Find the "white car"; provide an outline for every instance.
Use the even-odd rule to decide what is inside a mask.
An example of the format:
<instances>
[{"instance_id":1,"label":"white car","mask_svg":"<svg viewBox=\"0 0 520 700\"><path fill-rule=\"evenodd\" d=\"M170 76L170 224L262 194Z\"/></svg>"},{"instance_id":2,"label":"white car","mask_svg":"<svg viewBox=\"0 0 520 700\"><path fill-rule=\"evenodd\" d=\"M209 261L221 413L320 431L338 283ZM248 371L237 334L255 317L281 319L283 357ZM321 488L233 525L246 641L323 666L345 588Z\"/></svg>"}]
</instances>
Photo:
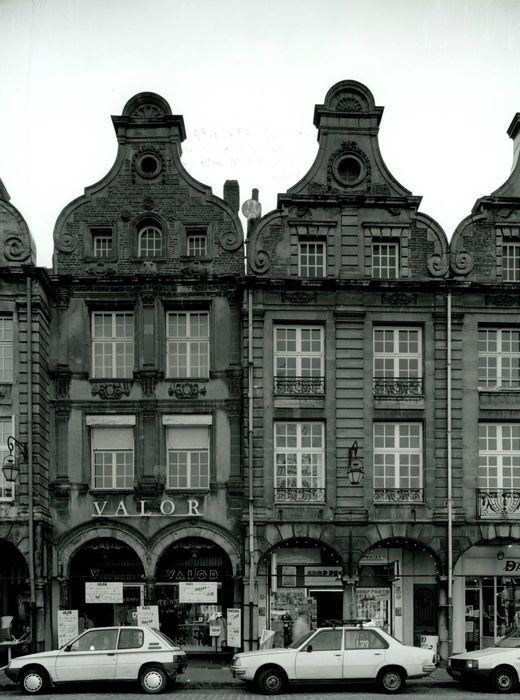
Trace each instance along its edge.
<instances>
[{"instance_id":1,"label":"white car","mask_svg":"<svg viewBox=\"0 0 520 700\"><path fill-rule=\"evenodd\" d=\"M186 654L167 637L157 630L147 627L128 626L120 627L90 628L60 649L26 655L12 659L5 671L7 676L19 685L26 694L36 694L50 691L51 687L62 683L77 682L138 680L145 693L160 693L166 688L168 681L184 671L187 665Z\"/></svg>"},{"instance_id":2,"label":"white car","mask_svg":"<svg viewBox=\"0 0 520 700\"><path fill-rule=\"evenodd\" d=\"M479 682L486 691L490 686L495 692L506 693L518 688L520 672L520 630L517 629L500 639L494 646L455 655L449 658L447 670L450 676L456 680L470 684Z\"/></svg>"},{"instance_id":3,"label":"white car","mask_svg":"<svg viewBox=\"0 0 520 700\"><path fill-rule=\"evenodd\" d=\"M396 693L403 689L407 678L419 678L428 675L436 669L432 650L404 645L381 629L359 625L336 625L315 629L287 648L278 648L239 653L232 659L231 670L233 675L258 689L262 693L272 695L283 692L288 684L305 683L373 682L385 693Z\"/></svg>"}]
</instances>

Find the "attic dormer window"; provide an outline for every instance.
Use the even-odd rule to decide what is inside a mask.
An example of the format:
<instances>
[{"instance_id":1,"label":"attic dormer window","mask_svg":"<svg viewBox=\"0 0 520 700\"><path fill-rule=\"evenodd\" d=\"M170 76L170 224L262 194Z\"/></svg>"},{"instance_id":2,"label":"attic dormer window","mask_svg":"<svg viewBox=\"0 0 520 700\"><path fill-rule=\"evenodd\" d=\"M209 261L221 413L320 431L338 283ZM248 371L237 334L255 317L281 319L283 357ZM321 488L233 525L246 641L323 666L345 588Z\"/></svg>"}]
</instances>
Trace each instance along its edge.
<instances>
[{"instance_id":1,"label":"attic dormer window","mask_svg":"<svg viewBox=\"0 0 520 700\"><path fill-rule=\"evenodd\" d=\"M113 231L109 228L95 228L91 230L91 239L92 253L93 257L104 259L113 257L114 253Z\"/></svg>"},{"instance_id":2,"label":"attic dormer window","mask_svg":"<svg viewBox=\"0 0 520 700\"><path fill-rule=\"evenodd\" d=\"M162 231L156 226L146 225L138 232L138 256L146 258L160 256L162 253Z\"/></svg>"}]
</instances>

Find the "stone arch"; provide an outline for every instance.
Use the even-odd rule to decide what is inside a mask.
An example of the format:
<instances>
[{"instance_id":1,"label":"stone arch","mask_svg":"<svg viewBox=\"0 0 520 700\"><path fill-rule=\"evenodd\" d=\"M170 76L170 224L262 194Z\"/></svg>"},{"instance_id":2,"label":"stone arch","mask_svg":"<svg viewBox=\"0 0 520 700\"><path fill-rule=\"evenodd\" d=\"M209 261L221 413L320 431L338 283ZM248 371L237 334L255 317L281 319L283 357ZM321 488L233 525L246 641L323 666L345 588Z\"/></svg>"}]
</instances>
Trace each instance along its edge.
<instances>
[{"instance_id":1,"label":"stone arch","mask_svg":"<svg viewBox=\"0 0 520 700\"><path fill-rule=\"evenodd\" d=\"M267 547L263 551L258 553L255 575L259 575L267 564L269 556L276 550L282 548L292 546L302 548L302 544L308 546L304 548L310 548L308 545L318 547L323 551L327 552L330 557L332 563L344 568L345 564L344 560L339 552L338 548L328 543L330 541L334 541L332 538L328 539L322 537L316 532L310 533L306 535L292 535L285 538L281 537L270 541ZM309 530L314 529L310 526Z\"/></svg>"},{"instance_id":2,"label":"stone arch","mask_svg":"<svg viewBox=\"0 0 520 700\"><path fill-rule=\"evenodd\" d=\"M138 119L151 119L166 115L171 115L172 113L169 103L161 96L153 92L141 92L129 99L125 105L123 111L123 116Z\"/></svg>"},{"instance_id":3,"label":"stone arch","mask_svg":"<svg viewBox=\"0 0 520 700\"><path fill-rule=\"evenodd\" d=\"M443 565L438 553L440 546L440 541L436 550L431 544L428 544L421 540L405 535L403 536L389 536L376 541L372 541L366 549L362 550L358 557L356 563L359 564L359 561L369 552L379 548L399 548L406 549L410 551L424 551L433 559L436 569L437 574L440 575L443 569Z\"/></svg>"},{"instance_id":4,"label":"stone arch","mask_svg":"<svg viewBox=\"0 0 520 700\"><path fill-rule=\"evenodd\" d=\"M57 547L58 567L58 572L66 574L63 570L64 566L69 567L71 560L78 551L82 547L96 539L103 538L108 538L117 540L126 544L135 552L141 563L146 577L150 575L151 570L148 561L147 551L145 539L142 535L134 530L123 525L114 525L104 526L95 524L80 528L64 536L58 543Z\"/></svg>"},{"instance_id":5,"label":"stone arch","mask_svg":"<svg viewBox=\"0 0 520 700\"><path fill-rule=\"evenodd\" d=\"M160 558L171 545L183 539L192 538L199 538L209 540L218 545L227 555L230 561L233 575L238 576L241 572L240 544L236 540L231 538L228 533L221 528L213 524L205 522L204 525L196 526L168 526L157 533L150 547L148 563L149 569L153 576Z\"/></svg>"},{"instance_id":6,"label":"stone arch","mask_svg":"<svg viewBox=\"0 0 520 700\"><path fill-rule=\"evenodd\" d=\"M328 108L335 111L356 112L369 112L375 110L375 101L371 92L366 86L359 82L352 80L345 80L337 83L330 88L326 95L324 104Z\"/></svg>"}]
</instances>

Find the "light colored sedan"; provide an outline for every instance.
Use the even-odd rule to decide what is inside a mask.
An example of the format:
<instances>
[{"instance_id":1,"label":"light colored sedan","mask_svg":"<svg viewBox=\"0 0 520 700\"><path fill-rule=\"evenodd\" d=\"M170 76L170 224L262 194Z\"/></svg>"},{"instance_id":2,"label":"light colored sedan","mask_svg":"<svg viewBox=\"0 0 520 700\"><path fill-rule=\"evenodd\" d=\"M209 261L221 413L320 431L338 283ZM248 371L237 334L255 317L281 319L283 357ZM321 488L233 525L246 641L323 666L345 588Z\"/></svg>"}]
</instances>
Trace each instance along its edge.
<instances>
[{"instance_id":1,"label":"light colored sedan","mask_svg":"<svg viewBox=\"0 0 520 700\"><path fill-rule=\"evenodd\" d=\"M234 656L231 667L233 675L251 685L264 694L274 695L283 692L288 684L305 683L320 683L371 682L376 684L381 691L388 693L396 693L403 689L407 678L419 678L430 674L436 668L432 651L403 644L379 628L357 626L340 625L329 627L323 627L313 631L287 648L278 648L240 653Z\"/></svg>"},{"instance_id":2,"label":"light colored sedan","mask_svg":"<svg viewBox=\"0 0 520 700\"><path fill-rule=\"evenodd\" d=\"M36 694L46 692L53 686L63 683L101 681L139 681L143 692L156 694L165 690L169 679L175 678L177 674L183 673L187 665L186 654L167 637L157 630L147 627L118 627L90 628L60 649L21 656L11 660L5 672L10 679L18 683L25 694Z\"/></svg>"}]
</instances>

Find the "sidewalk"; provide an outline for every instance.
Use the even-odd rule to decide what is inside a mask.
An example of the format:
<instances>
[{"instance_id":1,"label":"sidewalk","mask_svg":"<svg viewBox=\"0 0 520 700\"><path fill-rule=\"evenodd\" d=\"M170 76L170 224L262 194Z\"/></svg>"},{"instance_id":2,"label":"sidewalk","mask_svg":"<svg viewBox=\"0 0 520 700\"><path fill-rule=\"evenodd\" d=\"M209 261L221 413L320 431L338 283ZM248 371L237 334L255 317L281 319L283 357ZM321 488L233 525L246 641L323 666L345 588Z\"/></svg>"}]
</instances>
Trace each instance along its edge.
<instances>
[{"instance_id":1,"label":"sidewalk","mask_svg":"<svg viewBox=\"0 0 520 700\"><path fill-rule=\"evenodd\" d=\"M191 659L185 673L178 677L177 686L180 690L190 688L199 689L236 689L245 688L244 683L231 675L229 664L223 664L217 661ZM427 678L410 680L409 684L427 684L431 686L443 685L447 683L455 684L448 674L445 668L438 668ZM0 690L13 690L18 687L7 678L3 670L0 670Z\"/></svg>"}]
</instances>

